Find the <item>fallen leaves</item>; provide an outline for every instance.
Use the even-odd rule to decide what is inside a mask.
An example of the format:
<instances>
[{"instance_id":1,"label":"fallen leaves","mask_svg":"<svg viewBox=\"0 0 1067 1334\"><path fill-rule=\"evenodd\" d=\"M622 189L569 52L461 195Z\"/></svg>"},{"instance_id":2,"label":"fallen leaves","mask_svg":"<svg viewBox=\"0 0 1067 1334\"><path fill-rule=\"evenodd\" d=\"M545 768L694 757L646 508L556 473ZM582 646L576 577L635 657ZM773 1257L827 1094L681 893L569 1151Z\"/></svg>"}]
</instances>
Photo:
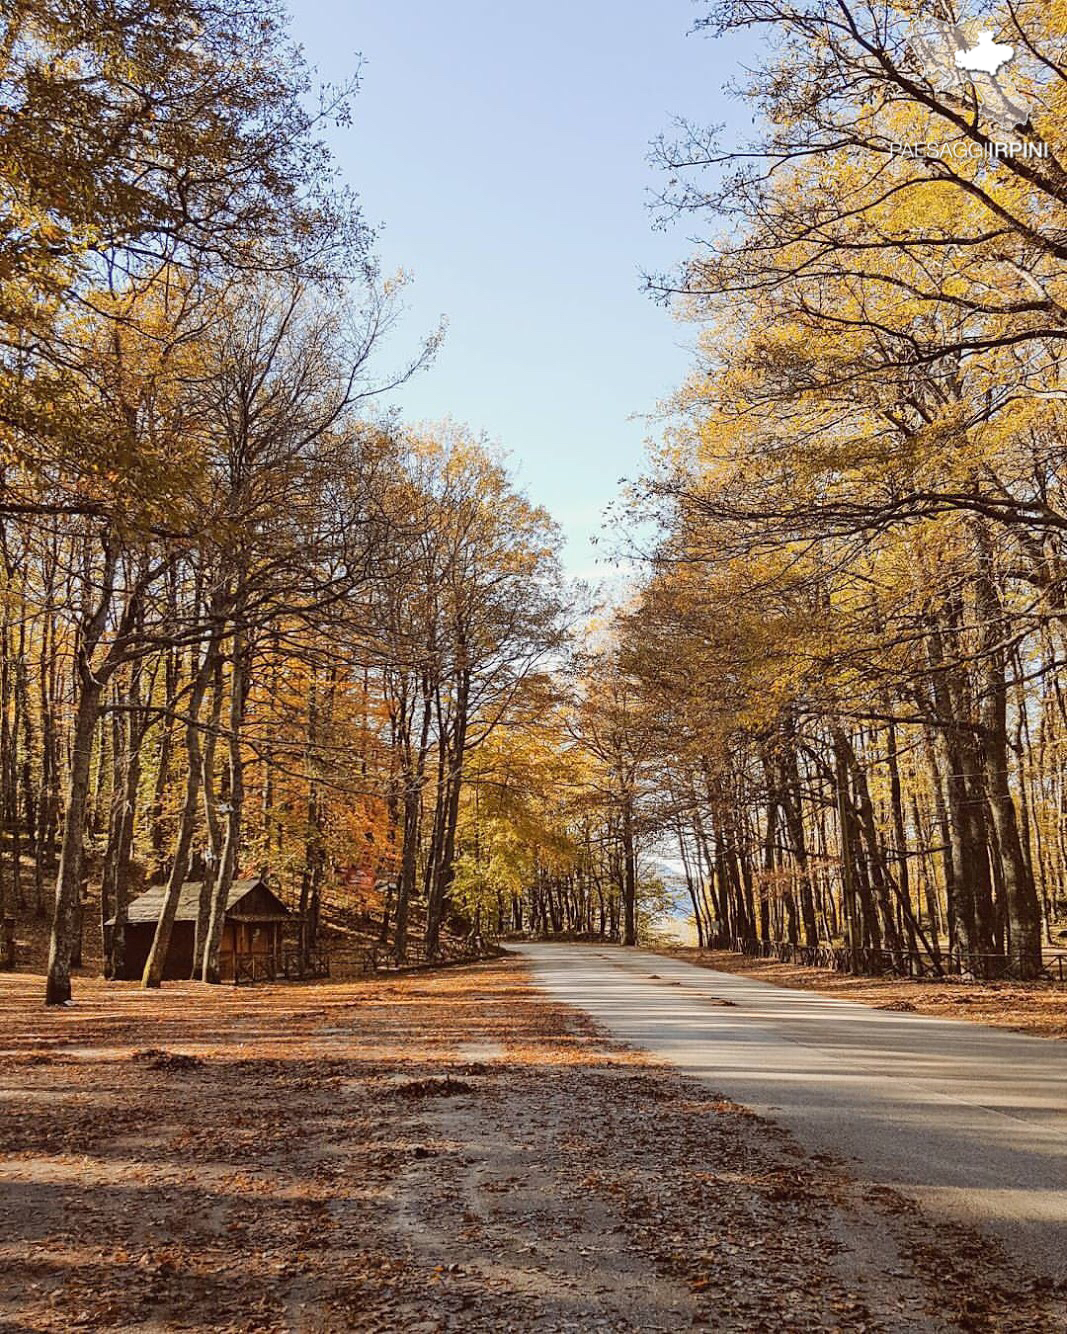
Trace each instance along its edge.
<instances>
[{"instance_id":1,"label":"fallen leaves","mask_svg":"<svg viewBox=\"0 0 1067 1334\"><path fill-rule=\"evenodd\" d=\"M199 1058L191 1055L163 1050L158 1048L144 1048L134 1052L131 1059L147 1065L151 1069L178 1072L188 1071L203 1068L204 1062Z\"/></svg>"},{"instance_id":2,"label":"fallen leaves","mask_svg":"<svg viewBox=\"0 0 1067 1334\"><path fill-rule=\"evenodd\" d=\"M886 1190L856 1187L832 1160L805 1158L793 1142L745 1109L609 1041L585 1018L546 1003L515 959L406 980L241 991L168 986L149 999L121 985L82 983L83 1004L76 1012L41 1015L35 990L18 980L0 995L5 1031L0 1142L10 1154L0 1186L0 1326L34 1331L138 1327L222 1331L506 1331L706 1329L767 1332L925 1328L935 1308L939 1329L1046 1330L1049 1295L1009 1275L994 1249L965 1235L936 1235L914 1206ZM872 1229L893 1267L852 1273L846 1264L856 1234ZM491 1061L463 1059L484 1049L500 1053Z\"/></svg>"},{"instance_id":3,"label":"fallen leaves","mask_svg":"<svg viewBox=\"0 0 1067 1334\"><path fill-rule=\"evenodd\" d=\"M663 952L695 964L784 986L815 991L869 1005L877 1009L963 1019L1045 1037L1067 1038L1067 987L1045 983L969 982L953 979L918 981L889 977L879 978L839 974L829 970L745 957L732 952L675 948Z\"/></svg>"},{"instance_id":4,"label":"fallen leaves","mask_svg":"<svg viewBox=\"0 0 1067 1334\"><path fill-rule=\"evenodd\" d=\"M401 1080L384 1091L388 1096L406 1099L413 1099L429 1097L452 1097L472 1092L472 1086L463 1080L447 1074L443 1076L429 1076L422 1078Z\"/></svg>"}]
</instances>

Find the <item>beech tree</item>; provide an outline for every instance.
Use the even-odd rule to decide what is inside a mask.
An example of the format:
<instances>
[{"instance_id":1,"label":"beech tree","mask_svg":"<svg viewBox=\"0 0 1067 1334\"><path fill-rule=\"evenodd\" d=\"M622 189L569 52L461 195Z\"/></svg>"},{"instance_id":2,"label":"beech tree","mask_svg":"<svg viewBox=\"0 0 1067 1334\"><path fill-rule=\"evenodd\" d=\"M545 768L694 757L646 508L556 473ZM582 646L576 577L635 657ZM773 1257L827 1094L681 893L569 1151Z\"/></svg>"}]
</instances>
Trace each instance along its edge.
<instances>
[{"instance_id":1,"label":"beech tree","mask_svg":"<svg viewBox=\"0 0 1067 1334\"><path fill-rule=\"evenodd\" d=\"M260 270L358 276L368 265L370 236L350 195L323 187L332 173L318 131L326 120L345 116L350 88L325 91L315 110L309 71L287 37L283 11L270 3L251 9L236 0L176 0L163 6L104 1L19 0L7 7L0 42L0 98L7 109L0 121L0 204L5 220L0 248L0 329L6 354L0 367L0 419L5 425L5 452L29 467L5 471L0 507L13 514L46 504L52 512L92 511L107 503L115 450L112 437L42 441L38 426L50 420L57 383L69 369L62 342L53 336L57 313L68 307L109 310L108 291L149 281L169 264L223 281L229 273ZM47 469L54 494L39 497L34 482Z\"/></svg>"},{"instance_id":2,"label":"beech tree","mask_svg":"<svg viewBox=\"0 0 1067 1334\"><path fill-rule=\"evenodd\" d=\"M1060 410L1062 167L1057 157L1065 84L1055 56L1063 15L1055 6L1013 5L983 19L1031 65L1025 114L1008 130L972 81L946 79L920 46L932 17L919 7L815 3L798 8L761 1L718 5L701 25L717 30L762 29L776 36L742 90L757 112L753 142L734 145L692 125L657 151L671 175L664 206L708 223L705 242L679 274L656 284L704 327L700 368L672 402L673 425L633 503L663 525L642 604L643 643L691 643L693 668L734 684L725 711L693 697L683 721L652 654L639 654L640 674L674 731L661 756L676 801L693 803L688 847L715 831L699 858L726 935L753 949L758 939L813 951L842 942L856 966L943 967L945 951L970 972L1006 966L1025 978L1039 973L1050 899L1034 872L1035 801L1024 740L1059 688L1047 654L1062 632ZM1019 141L1015 155L989 155L1005 134Z\"/></svg>"}]
</instances>

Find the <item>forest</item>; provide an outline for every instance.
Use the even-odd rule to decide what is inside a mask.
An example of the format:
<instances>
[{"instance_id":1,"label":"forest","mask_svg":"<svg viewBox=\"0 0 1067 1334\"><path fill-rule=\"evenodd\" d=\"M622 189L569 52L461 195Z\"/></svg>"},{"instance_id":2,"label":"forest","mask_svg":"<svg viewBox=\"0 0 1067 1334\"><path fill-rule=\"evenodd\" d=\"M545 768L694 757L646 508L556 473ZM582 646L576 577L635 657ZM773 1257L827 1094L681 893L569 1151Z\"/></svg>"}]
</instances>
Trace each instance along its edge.
<instances>
[{"instance_id":1,"label":"forest","mask_svg":"<svg viewBox=\"0 0 1067 1334\"><path fill-rule=\"evenodd\" d=\"M662 438L616 508L617 541L643 574L596 634L597 651L584 659L580 733L599 761L619 833L614 881L625 889L636 846L678 859L701 943L859 972L1030 979L1049 974L1048 951L1067 942L1064 629L1063 311L1065 209L1063 7L1032 4L1011 7L1001 39L1025 57L1008 90L1026 109L1004 113L1005 88L988 77L941 88L907 26L908 5L882 23L875 8L759 2L720 6L698 25L722 33L753 31L775 36L774 54L742 89L763 136L742 147L723 145L715 130L687 123L656 143L663 218L702 230L701 246L678 272L649 278L649 287L697 328L698 356L691 377L664 405ZM588 927L596 869L574 858L550 882L563 890L566 924Z\"/></svg>"},{"instance_id":2,"label":"forest","mask_svg":"<svg viewBox=\"0 0 1067 1334\"><path fill-rule=\"evenodd\" d=\"M701 930L752 951L775 941L822 962L843 951L852 970L1037 978L1044 946L1062 942L1065 899L1063 330L1064 230L1062 6L1011 6L1001 33L1025 107L996 120L1006 93L988 74L943 88L907 27L843 5L726 4L710 24L775 31L781 47L746 89L766 134L743 151L721 149L711 132L690 125L656 147L667 181L662 208L709 224L708 242L680 272L652 283L698 323L702 360L670 404L667 435L629 503L663 527L647 581L620 625L646 726L662 739L660 758Z\"/></svg>"},{"instance_id":3,"label":"forest","mask_svg":"<svg viewBox=\"0 0 1067 1334\"><path fill-rule=\"evenodd\" d=\"M451 422L411 429L378 405L383 395L433 362L439 331L397 364L389 338L404 280L381 275L357 200L332 180L324 127L347 121L354 86L317 91L279 11L253 14L238 0L153 7L19 3L4 29L2 154L6 225L0 246L2 361L0 780L3 833L0 915L17 938L27 923L51 921L46 998L65 1004L86 938L98 939L105 975L123 976L128 906L148 885L165 890L142 983L159 986L183 884L201 884L192 975L217 982L223 914L235 879L263 874L299 915L305 952L316 947L323 908L375 917L379 942L403 962L416 902L420 948L434 957L446 921L464 936L525 925L523 894L529 894L530 927L562 927L558 897L538 889L549 867L579 865L597 883L599 932L634 937L634 840L621 855L613 793L575 796L606 758L583 736L566 663L579 595L563 583L553 520L516 489L499 448ZM567 808L539 824L527 788L544 792L555 765Z\"/></svg>"},{"instance_id":4,"label":"forest","mask_svg":"<svg viewBox=\"0 0 1067 1334\"><path fill-rule=\"evenodd\" d=\"M1067 1L615 0L609 5L364 5L284 0L4 0L0 29L0 1329L422 1334L706 1330L722 1334L1061 1334L1067 1323L1067 287ZM434 322L414 298L435 260L459 309ZM396 246L377 218L383 187L417 215ZM619 200L631 195L650 249L642 277ZM644 123L668 94L700 115ZM327 77L358 38L351 79ZM683 4L686 54L665 31ZM634 307L607 294L625 270Z\"/></svg>"},{"instance_id":5,"label":"forest","mask_svg":"<svg viewBox=\"0 0 1067 1334\"><path fill-rule=\"evenodd\" d=\"M1030 56L1028 152L995 158L942 151L992 142L974 101L917 81L916 57L898 28L871 29L840 5L729 4L703 24L776 32L776 54L746 87L764 137L739 150L695 124L657 142L662 214L705 231L690 262L648 283L697 333L693 374L663 405L660 439L615 506L616 548L637 574L609 599L564 577L555 522L517 487L501 448L454 422L409 426L380 404L396 385L431 370L441 331L399 355L392 332L405 280L381 275L358 199L333 179L324 130L349 118L355 85L318 89L278 10L254 17L236 0L150 8L16 4L2 43L4 233L0 240L2 648L0 675L0 918L51 922L47 999L66 1003L86 931L98 935L105 974L122 975L127 905L148 886L164 887L143 985L158 987L183 884L200 883L193 976L217 982L223 913L235 879L261 873L298 915L307 951L324 923L358 917L396 961L413 946L526 932L638 941L684 891L699 942L869 972L1038 978L1067 918L1067 796L1062 342L1065 183L1056 142L1065 111L1058 6L1013 9L1014 37Z\"/></svg>"}]
</instances>

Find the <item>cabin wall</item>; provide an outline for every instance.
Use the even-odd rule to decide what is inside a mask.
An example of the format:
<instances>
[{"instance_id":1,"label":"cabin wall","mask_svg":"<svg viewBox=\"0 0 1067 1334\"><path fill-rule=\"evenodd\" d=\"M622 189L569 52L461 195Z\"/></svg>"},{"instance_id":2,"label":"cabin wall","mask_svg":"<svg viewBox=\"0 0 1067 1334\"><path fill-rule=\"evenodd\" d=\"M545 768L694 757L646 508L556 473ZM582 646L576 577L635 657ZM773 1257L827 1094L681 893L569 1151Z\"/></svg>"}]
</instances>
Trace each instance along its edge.
<instances>
[{"instance_id":1,"label":"cabin wall","mask_svg":"<svg viewBox=\"0 0 1067 1334\"><path fill-rule=\"evenodd\" d=\"M138 980L142 977L154 936L155 928L154 924L142 923L129 923L125 929L124 967L119 977L129 980Z\"/></svg>"},{"instance_id":2,"label":"cabin wall","mask_svg":"<svg viewBox=\"0 0 1067 1334\"><path fill-rule=\"evenodd\" d=\"M170 944L163 974L165 979L189 979L193 971L195 940L195 922L180 921L174 923Z\"/></svg>"},{"instance_id":3,"label":"cabin wall","mask_svg":"<svg viewBox=\"0 0 1067 1334\"><path fill-rule=\"evenodd\" d=\"M224 925L220 944L219 963L219 976L222 981L232 981L234 974L234 956L237 946L236 934L237 930L236 924L228 920Z\"/></svg>"},{"instance_id":4,"label":"cabin wall","mask_svg":"<svg viewBox=\"0 0 1067 1334\"><path fill-rule=\"evenodd\" d=\"M286 906L266 885L259 883L254 886L233 906L233 910L238 916L253 917L259 916L268 917L286 913Z\"/></svg>"},{"instance_id":5,"label":"cabin wall","mask_svg":"<svg viewBox=\"0 0 1067 1334\"><path fill-rule=\"evenodd\" d=\"M195 934L195 923L178 921L173 924L169 948L162 975L164 980L184 980L190 978L192 971ZM129 923L126 928L125 964L121 977L127 980L141 980L155 935L156 923Z\"/></svg>"}]
</instances>

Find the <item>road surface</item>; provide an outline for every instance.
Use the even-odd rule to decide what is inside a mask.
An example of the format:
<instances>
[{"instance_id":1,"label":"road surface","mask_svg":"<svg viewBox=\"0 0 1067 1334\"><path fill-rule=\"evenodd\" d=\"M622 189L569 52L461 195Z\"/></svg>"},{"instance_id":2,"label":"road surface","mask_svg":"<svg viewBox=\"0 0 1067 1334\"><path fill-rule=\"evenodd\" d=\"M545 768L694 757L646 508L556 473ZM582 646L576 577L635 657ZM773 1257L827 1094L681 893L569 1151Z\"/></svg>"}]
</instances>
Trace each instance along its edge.
<instances>
[{"instance_id":1,"label":"road surface","mask_svg":"<svg viewBox=\"0 0 1067 1334\"><path fill-rule=\"evenodd\" d=\"M617 1037L661 1057L725 1095L790 1129L807 1149L849 1160L853 1172L918 1197L928 1212L992 1232L1010 1252L1049 1276L1067 1280L1067 1043L1003 1032L968 1023L879 1010L813 992L779 987L640 951L581 945L526 944L516 947L532 966L537 982L555 998L584 1011Z\"/></svg>"}]
</instances>

